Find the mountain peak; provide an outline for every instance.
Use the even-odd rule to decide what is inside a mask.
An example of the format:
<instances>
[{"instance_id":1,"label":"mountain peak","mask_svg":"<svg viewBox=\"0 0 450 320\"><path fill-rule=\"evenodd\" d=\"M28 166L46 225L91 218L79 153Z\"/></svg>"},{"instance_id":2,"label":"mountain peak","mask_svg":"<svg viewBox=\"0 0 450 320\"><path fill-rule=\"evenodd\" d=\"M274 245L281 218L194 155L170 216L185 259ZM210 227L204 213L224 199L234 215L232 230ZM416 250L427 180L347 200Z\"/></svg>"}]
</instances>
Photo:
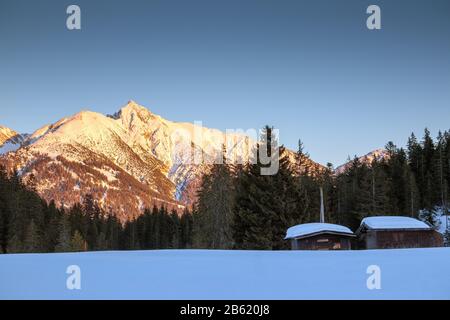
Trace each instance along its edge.
<instances>
[{"instance_id":1,"label":"mountain peak","mask_svg":"<svg viewBox=\"0 0 450 320\"><path fill-rule=\"evenodd\" d=\"M141 111L150 112L148 109L134 101L135 100L129 100L127 104L121 108L122 113L125 110L130 111L143 112Z\"/></svg>"},{"instance_id":2,"label":"mountain peak","mask_svg":"<svg viewBox=\"0 0 450 320\"><path fill-rule=\"evenodd\" d=\"M11 129L3 126L0 126L0 155L4 154L8 152L17 150L20 147L27 135L22 135Z\"/></svg>"},{"instance_id":3,"label":"mountain peak","mask_svg":"<svg viewBox=\"0 0 450 320\"><path fill-rule=\"evenodd\" d=\"M109 117L117 120L120 119L133 117L132 114L142 115L147 117L151 115L151 112L145 107L139 104L135 101L133 100L129 100L125 106L121 107L119 111L112 115L106 115Z\"/></svg>"},{"instance_id":4,"label":"mountain peak","mask_svg":"<svg viewBox=\"0 0 450 320\"><path fill-rule=\"evenodd\" d=\"M4 143L7 140L11 138L12 138L18 134L18 133L11 129L7 127L1 126L0 124L0 145Z\"/></svg>"},{"instance_id":5,"label":"mountain peak","mask_svg":"<svg viewBox=\"0 0 450 320\"><path fill-rule=\"evenodd\" d=\"M367 165L371 165L371 164L374 160L379 161L384 159L388 159L389 155L385 148L384 150L383 148L379 148L372 151L362 156L358 157L358 161ZM350 167L353 160L349 159L351 160L344 164L339 166L335 169L335 173L340 174L344 172Z\"/></svg>"},{"instance_id":6,"label":"mountain peak","mask_svg":"<svg viewBox=\"0 0 450 320\"><path fill-rule=\"evenodd\" d=\"M7 133L5 132L17 134L15 131L7 127L0 125L0 132L2 132Z\"/></svg>"},{"instance_id":7,"label":"mountain peak","mask_svg":"<svg viewBox=\"0 0 450 320\"><path fill-rule=\"evenodd\" d=\"M25 178L32 173L36 179L36 189L42 197L48 201L54 200L58 205L70 206L79 202L85 194L92 194L105 210L113 212L123 221L133 218L142 213L143 208L162 205L179 210L195 201L198 187L204 174L208 172L212 160L220 156L224 142L233 142L229 159L234 162L250 159L254 140L243 134L222 132L218 130L201 127L202 135L196 135L194 129L195 124L172 122L152 113L147 109L131 99L113 116L85 110L37 130L22 143L7 143L4 148L0 147L0 155L8 153L7 157L0 156L0 163L11 169L18 169ZM199 154L203 155L204 161L197 164ZM319 166L311 162L312 167Z\"/></svg>"}]
</instances>

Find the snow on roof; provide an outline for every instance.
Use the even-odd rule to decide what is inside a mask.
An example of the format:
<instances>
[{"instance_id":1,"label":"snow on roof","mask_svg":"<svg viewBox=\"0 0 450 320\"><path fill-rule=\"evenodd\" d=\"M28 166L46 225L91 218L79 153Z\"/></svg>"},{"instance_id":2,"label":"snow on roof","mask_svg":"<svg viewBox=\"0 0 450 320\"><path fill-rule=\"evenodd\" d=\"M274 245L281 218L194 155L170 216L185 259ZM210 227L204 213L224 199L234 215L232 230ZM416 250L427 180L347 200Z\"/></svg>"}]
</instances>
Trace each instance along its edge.
<instances>
[{"instance_id":1,"label":"snow on roof","mask_svg":"<svg viewBox=\"0 0 450 320\"><path fill-rule=\"evenodd\" d=\"M308 223L304 224L301 224L290 227L287 231L285 239L288 239L302 237L313 234L318 233L326 232L337 233L343 233L353 235L353 232L348 228L344 226L340 225L325 223Z\"/></svg>"},{"instance_id":2,"label":"snow on roof","mask_svg":"<svg viewBox=\"0 0 450 320\"><path fill-rule=\"evenodd\" d=\"M376 216L372 217L367 217L363 219L360 227L366 226L369 229L431 229L431 227L426 223L410 217L398 216Z\"/></svg>"}]
</instances>

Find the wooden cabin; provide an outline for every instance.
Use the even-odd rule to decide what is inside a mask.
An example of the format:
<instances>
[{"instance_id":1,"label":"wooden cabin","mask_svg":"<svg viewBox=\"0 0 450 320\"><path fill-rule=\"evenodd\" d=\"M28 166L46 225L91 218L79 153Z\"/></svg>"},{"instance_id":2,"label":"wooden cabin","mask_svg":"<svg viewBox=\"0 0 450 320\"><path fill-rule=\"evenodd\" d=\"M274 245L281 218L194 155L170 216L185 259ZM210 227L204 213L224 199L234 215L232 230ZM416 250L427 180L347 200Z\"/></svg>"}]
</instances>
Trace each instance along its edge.
<instances>
[{"instance_id":1,"label":"wooden cabin","mask_svg":"<svg viewBox=\"0 0 450 320\"><path fill-rule=\"evenodd\" d=\"M355 236L353 232L347 227L339 225L326 223L307 223L305 224L301 224L288 228L285 240L290 240L292 250L350 250L352 247L352 243Z\"/></svg>"},{"instance_id":2,"label":"wooden cabin","mask_svg":"<svg viewBox=\"0 0 450 320\"><path fill-rule=\"evenodd\" d=\"M398 216L376 216L363 219L360 226L356 232L358 240L358 247L362 249L377 249L400 248L412 248L435 247L443 246L443 238L441 234L434 230L431 226L426 223L410 217Z\"/></svg>"}]
</instances>

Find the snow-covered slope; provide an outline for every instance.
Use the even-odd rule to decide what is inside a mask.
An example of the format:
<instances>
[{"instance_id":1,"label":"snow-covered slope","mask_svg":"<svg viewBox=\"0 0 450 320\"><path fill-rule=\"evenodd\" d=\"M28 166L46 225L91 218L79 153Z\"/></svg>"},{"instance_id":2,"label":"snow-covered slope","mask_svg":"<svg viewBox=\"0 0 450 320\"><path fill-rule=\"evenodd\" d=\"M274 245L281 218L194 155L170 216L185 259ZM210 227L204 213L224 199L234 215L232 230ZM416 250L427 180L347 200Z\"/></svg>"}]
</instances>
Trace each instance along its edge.
<instances>
[{"instance_id":1,"label":"snow-covered slope","mask_svg":"<svg viewBox=\"0 0 450 320\"><path fill-rule=\"evenodd\" d=\"M19 134L13 130L9 128L1 126L0 127L0 155L8 152L17 150L21 145L26 137L26 135Z\"/></svg>"},{"instance_id":2,"label":"snow-covered slope","mask_svg":"<svg viewBox=\"0 0 450 320\"><path fill-rule=\"evenodd\" d=\"M423 249L325 251L277 251L167 250L46 254L0 254L0 299L222 299L226 300L241 299L450 299L450 248L429 248ZM72 265L80 266L80 290L69 290L65 285L70 275L65 272ZM374 278L369 266L378 266L380 290L367 286L369 278Z\"/></svg>"},{"instance_id":3,"label":"snow-covered slope","mask_svg":"<svg viewBox=\"0 0 450 320\"><path fill-rule=\"evenodd\" d=\"M130 132L119 119L113 119L98 113L87 111L82 111L70 117L62 119L56 123L39 129L25 140L24 147L15 152L7 154L3 159L7 166L17 168L26 182L33 174L37 190L47 200L55 200L57 204L69 206L81 201L86 193L92 194L104 209L113 212L124 221L130 219L141 213L143 208L162 204L172 208L183 207L174 199L175 185L167 176L169 169L164 163L131 139ZM136 107L131 103L122 110L126 113L133 113Z\"/></svg>"},{"instance_id":4,"label":"snow-covered slope","mask_svg":"<svg viewBox=\"0 0 450 320\"><path fill-rule=\"evenodd\" d=\"M358 162L369 165L375 160L379 161L383 159L387 159L388 155L387 151L384 149L377 149L375 150L370 152L365 155L358 158ZM351 165L352 163L352 159L344 164L339 166L335 169L335 173L337 174L341 174L345 172Z\"/></svg>"},{"instance_id":5,"label":"snow-covered slope","mask_svg":"<svg viewBox=\"0 0 450 320\"><path fill-rule=\"evenodd\" d=\"M55 200L57 204L71 205L82 200L83 195L91 193L105 209L115 212L121 219L126 220L138 215L143 208L161 204L177 209L192 202L201 177L210 167L214 160L220 157L223 144L227 144L227 157L234 162L248 159L256 142L244 134L223 132L189 123L179 123L166 120L131 100L112 116L106 116L95 112L83 111L37 130L24 141L21 148L2 157L0 161L9 167L17 169L22 175L25 181L33 175L37 190L48 201Z\"/></svg>"},{"instance_id":6,"label":"snow-covered slope","mask_svg":"<svg viewBox=\"0 0 450 320\"><path fill-rule=\"evenodd\" d=\"M248 159L255 142L250 138L242 134L227 134L215 129L211 129L188 123L179 123L166 120L161 117L150 112L145 108L131 101L112 117L127 133L126 142L134 149L137 154L150 154L161 161L167 169L166 176L176 185L176 198L180 200L189 200L182 197L186 195L189 183L197 178L207 170L209 166L220 154L223 144L228 144L229 159ZM200 163L196 159L201 159Z\"/></svg>"},{"instance_id":7,"label":"snow-covered slope","mask_svg":"<svg viewBox=\"0 0 450 320\"><path fill-rule=\"evenodd\" d=\"M2 126L0 126L0 144L1 146L4 142L17 135L17 133L13 130L9 128Z\"/></svg>"}]
</instances>

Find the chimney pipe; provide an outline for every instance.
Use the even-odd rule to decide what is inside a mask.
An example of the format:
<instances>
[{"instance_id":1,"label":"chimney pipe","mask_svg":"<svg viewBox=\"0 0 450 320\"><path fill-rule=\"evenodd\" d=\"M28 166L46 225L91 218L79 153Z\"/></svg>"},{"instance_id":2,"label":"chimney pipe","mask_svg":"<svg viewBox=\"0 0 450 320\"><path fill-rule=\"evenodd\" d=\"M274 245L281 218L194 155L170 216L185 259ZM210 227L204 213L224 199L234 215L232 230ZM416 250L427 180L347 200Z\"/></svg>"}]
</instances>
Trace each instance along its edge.
<instances>
[{"instance_id":1,"label":"chimney pipe","mask_svg":"<svg viewBox=\"0 0 450 320\"><path fill-rule=\"evenodd\" d=\"M325 223L324 207L323 198L323 189L324 188L320 187L320 202L321 200L320 205L320 223Z\"/></svg>"}]
</instances>

